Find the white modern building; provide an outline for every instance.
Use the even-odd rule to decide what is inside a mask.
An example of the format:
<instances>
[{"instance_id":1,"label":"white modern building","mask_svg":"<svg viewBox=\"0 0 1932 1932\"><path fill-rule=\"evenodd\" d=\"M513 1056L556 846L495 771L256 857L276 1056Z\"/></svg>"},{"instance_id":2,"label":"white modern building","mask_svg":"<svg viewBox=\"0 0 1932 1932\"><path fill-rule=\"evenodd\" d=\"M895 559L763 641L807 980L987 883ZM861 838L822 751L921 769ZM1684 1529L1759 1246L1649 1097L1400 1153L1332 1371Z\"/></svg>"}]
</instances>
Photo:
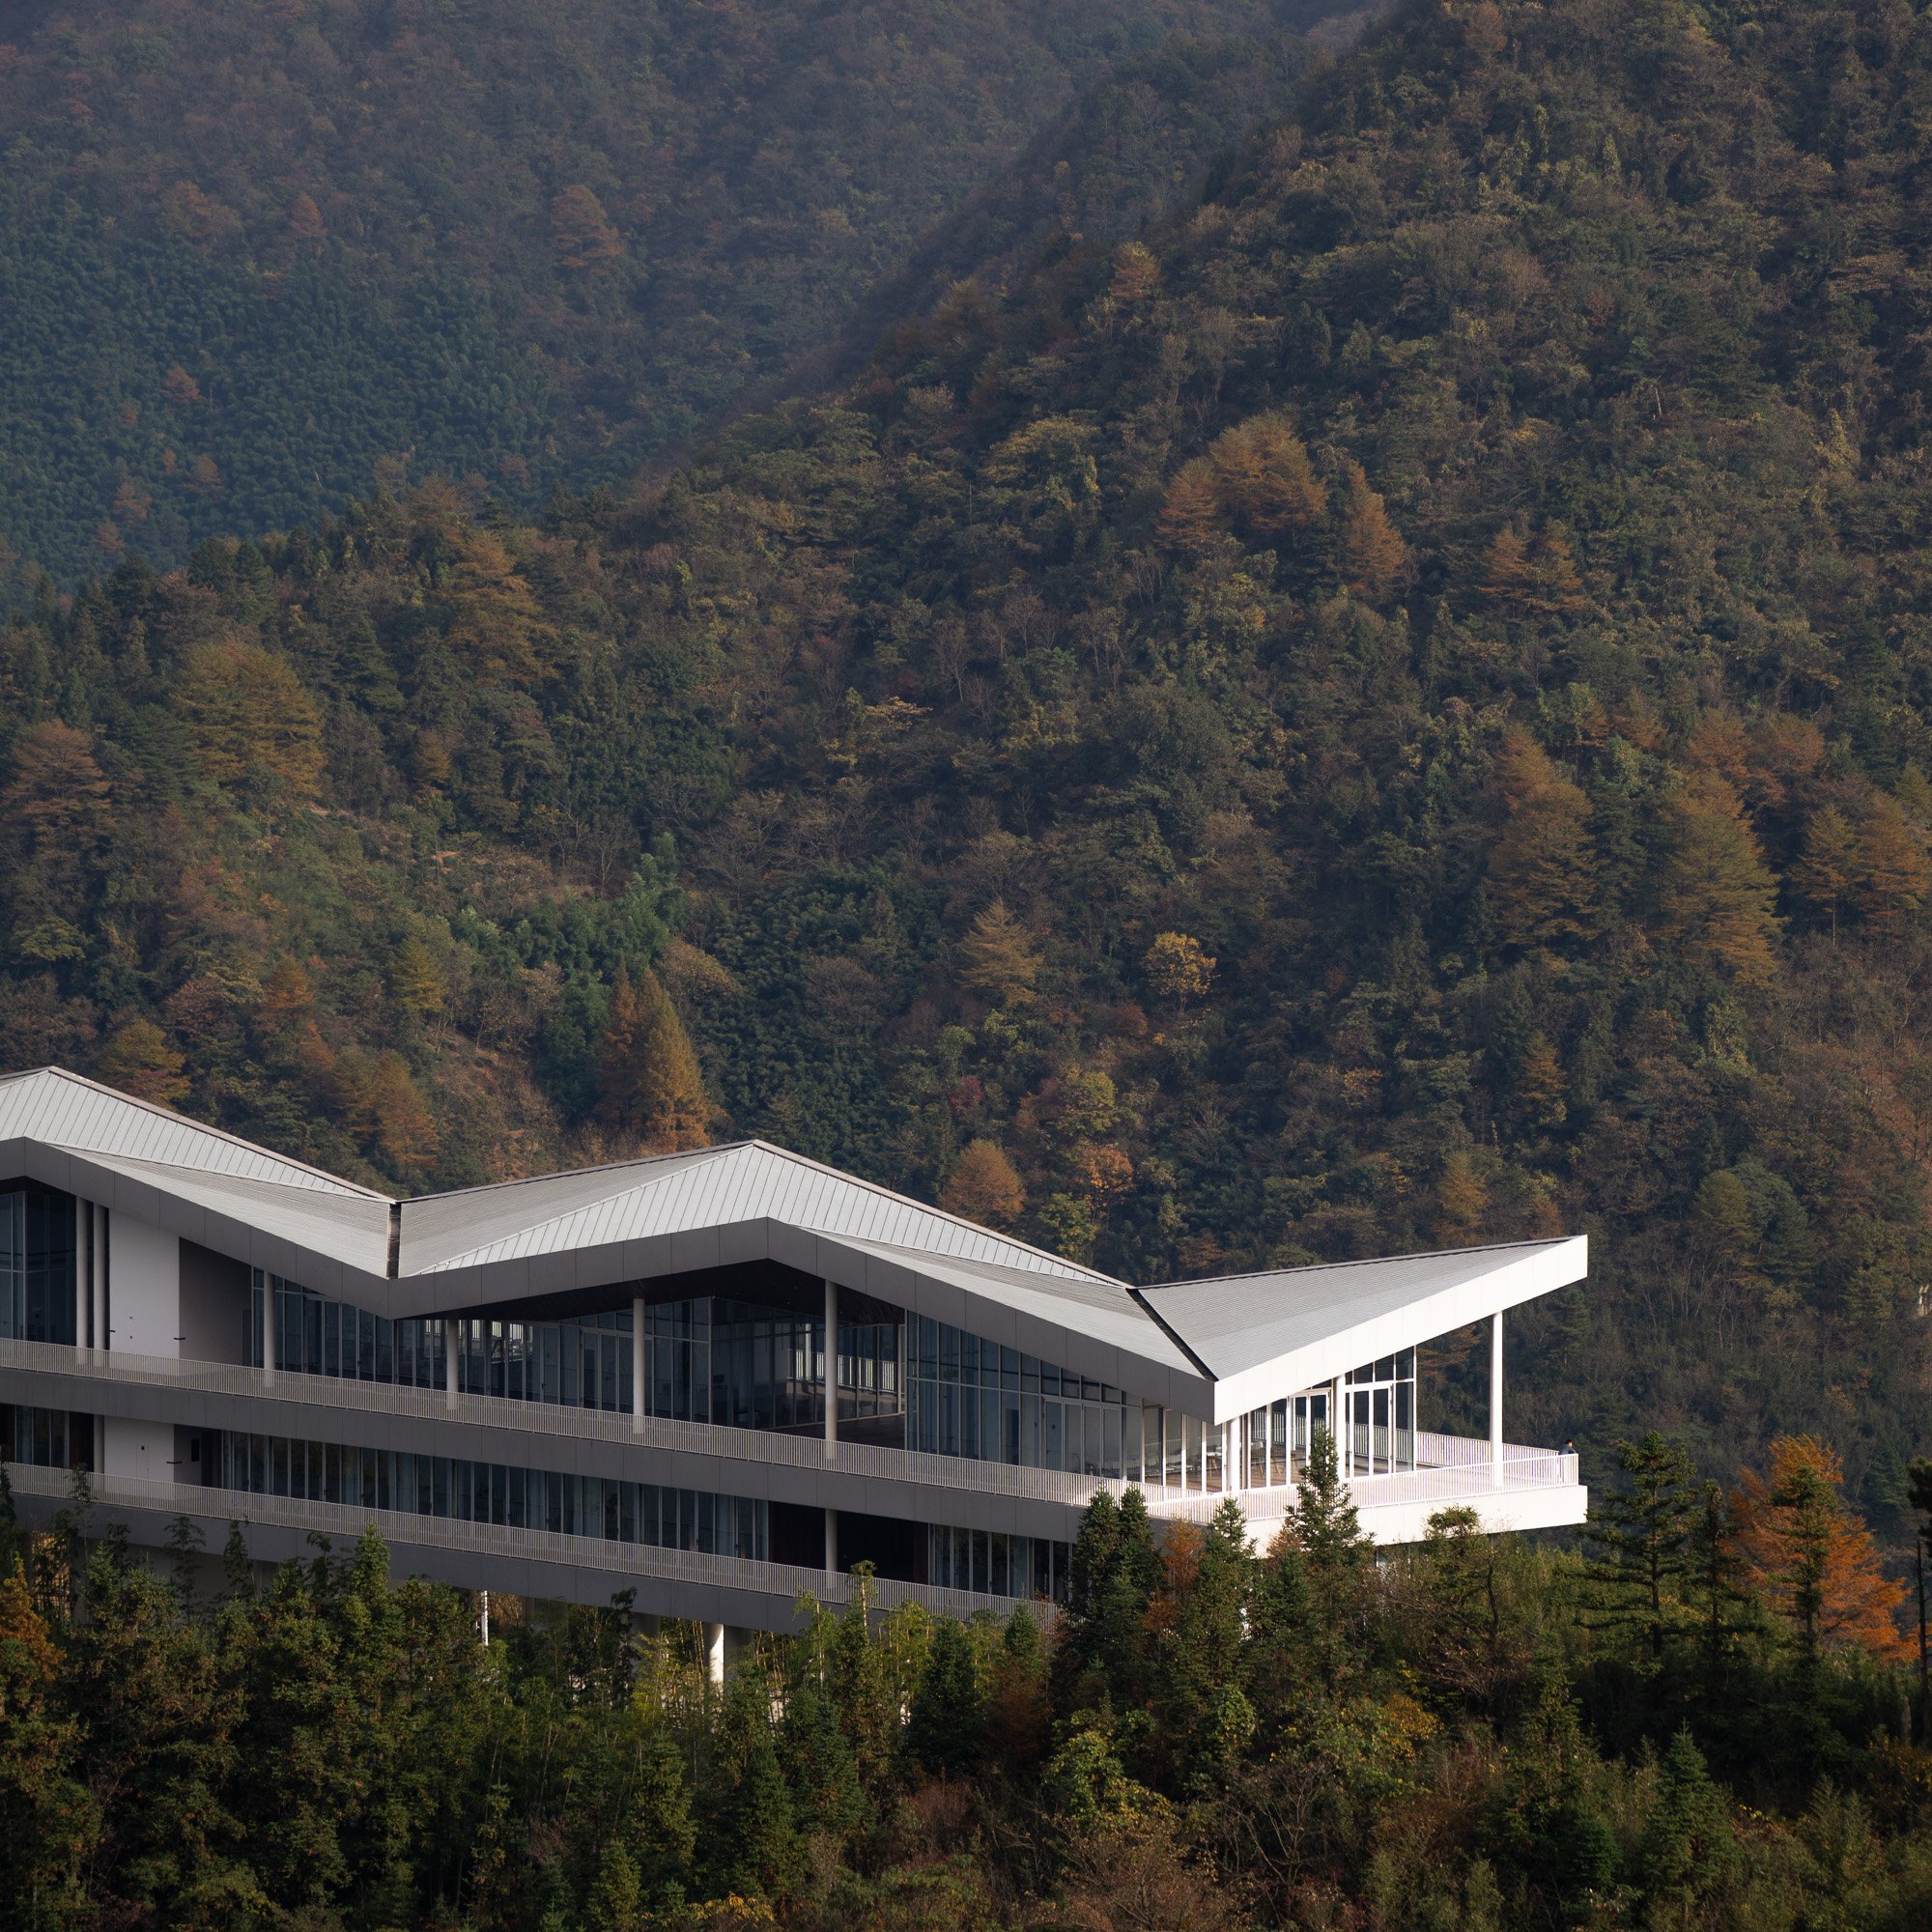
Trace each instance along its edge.
<instances>
[{"instance_id":1,"label":"white modern building","mask_svg":"<svg viewBox=\"0 0 1932 1932\"><path fill-rule=\"evenodd\" d=\"M1140 1486L1155 1518L1201 1520L1232 1495L1265 1544L1283 1517L1315 1432L1334 1431L1363 1525L1380 1542L1415 1540L1436 1510L1465 1505L1492 1530L1577 1524L1586 1511L1574 1456L1504 1440L1503 1314L1585 1274L1581 1237L1137 1288L757 1141L410 1200L394 1200L54 1067L0 1078L0 1444L21 1508L50 1510L84 1464L103 1518L155 1545L185 1515L216 1550L239 1520L255 1558L305 1553L311 1532L345 1544L375 1522L401 1572L527 1596L602 1603L628 1589L637 1612L738 1629L787 1627L801 1592L841 1602L853 1565L874 1564L883 1594L961 1610L1057 1594L1082 1511L1098 1490ZM1461 1439L1419 1428L1417 1347L1480 1321L1491 1328L1490 1435Z\"/></svg>"}]
</instances>

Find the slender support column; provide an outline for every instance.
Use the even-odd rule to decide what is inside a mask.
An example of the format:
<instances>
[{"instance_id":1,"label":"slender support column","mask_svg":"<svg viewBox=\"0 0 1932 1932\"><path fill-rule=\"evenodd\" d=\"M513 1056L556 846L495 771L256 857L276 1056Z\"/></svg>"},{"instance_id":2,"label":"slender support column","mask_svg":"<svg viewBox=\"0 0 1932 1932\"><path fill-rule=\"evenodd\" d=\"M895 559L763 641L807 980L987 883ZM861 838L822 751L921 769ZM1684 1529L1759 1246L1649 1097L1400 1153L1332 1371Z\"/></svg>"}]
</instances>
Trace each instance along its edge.
<instances>
[{"instance_id":1,"label":"slender support column","mask_svg":"<svg viewBox=\"0 0 1932 1932\"><path fill-rule=\"evenodd\" d=\"M707 1678L714 1687L722 1687L724 1680L724 1639L725 1628L722 1622L704 1624L704 1638Z\"/></svg>"},{"instance_id":2,"label":"slender support column","mask_svg":"<svg viewBox=\"0 0 1932 1932\"><path fill-rule=\"evenodd\" d=\"M824 1510L825 1523L825 1567L828 1582L835 1581L839 1574L838 1556L838 1511L829 1507Z\"/></svg>"},{"instance_id":3,"label":"slender support column","mask_svg":"<svg viewBox=\"0 0 1932 1932\"><path fill-rule=\"evenodd\" d=\"M1492 1317L1491 1346L1490 1426L1492 1486L1500 1488L1501 1482L1503 1433L1502 1388L1503 1380L1503 1339L1502 1313L1499 1309Z\"/></svg>"},{"instance_id":4,"label":"slender support column","mask_svg":"<svg viewBox=\"0 0 1932 1932\"><path fill-rule=\"evenodd\" d=\"M633 1362L633 1406L634 1433L641 1434L645 1406L644 1301L639 1297L633 1300L632 1358Z\"/></svg>"},{"instance_id":5,"label":"slender support column","mask_svg":"<svg viewBox=\"0 0 1932 1932\"><path fill-rule=\"evenodd\" d=\"M1335 1448L1338 1473L1346 1480L1351 1473L1351 1435L1347 1426L1343 1408L1344 1382L1339 1376L1331 1385L1329 1426Z\"/></svg>"},{"instance_id":6,"label":"slender support column","mask_svg":"<svg viewBox=\"0 0 1932 1932\"><path fill-rule=\"evenodd\" d=\"M452 1319L446 1319L443 1323L445 1365L444 1378L446 1407L453 1410L457 1407L459 1380L458 1370L458 1323Z\"/></svg>"},{"instance_id":7,"label":"slender support column","mask_svg":"<svg viewBox=\"0 0 1932 1932\"><path fill-rule=\"evenodd\" d=\"M834 1282L827 1280L825 1284L825 1344L823 1387L824 1401L824 1438L829 1444L838 1440L838 1289Z\"/></svg>"},{"instance_id":8,"label":"slender support column","mask_svg":"<svg viewBox=\"0 0 1932 1932\"><path fill-rule=\"evenodd\" d=\"M108 1347L109 1213L104 1205L93 1204L89 1209L93 1236L91 1246L91 1288L92 1307L91 1343L96 1350L105 1350Z\"/></svg>"}]
</instances>

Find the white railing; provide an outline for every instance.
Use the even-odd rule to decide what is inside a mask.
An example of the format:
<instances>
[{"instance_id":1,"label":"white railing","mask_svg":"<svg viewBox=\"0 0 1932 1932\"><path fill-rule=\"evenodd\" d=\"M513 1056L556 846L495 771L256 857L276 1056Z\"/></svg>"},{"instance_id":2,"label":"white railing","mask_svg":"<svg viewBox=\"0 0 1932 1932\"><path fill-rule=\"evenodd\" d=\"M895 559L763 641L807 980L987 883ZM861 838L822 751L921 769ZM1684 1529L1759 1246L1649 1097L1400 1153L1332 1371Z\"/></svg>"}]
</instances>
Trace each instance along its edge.
<instances>
[{"instance_id":1,"label":"white railing","mask_svg":"<svg viewBox=\"0 0 1932 1932\"><path fill-rule=\"evenodd\" d=\"M1084 1507L1099 1488L1123 1489L1119 1480L803 1435L508 1399L321 1376L139 1355L57 1345L0 1340L0 1367L80 1377L119 1385L149 1386L308 1404L353 1411L494 1427L545 1436L598 1440L768 1466L807 1467L863 1477L926 1484Z\"/></svg>"},{"instance_id":2,"label":"white railing","mask_svg":"<svg viewBox=\"0 0 1932 1932\"><path fill-rule=\"evenodd\" d=\"M326 1533L338 1543L351 1543L372 1525L389 1545L435 1548L499 1559L508 1556L545 1560L610 1574L613 1593L629 1579L665 1580L751 1591L789 1603L806 1593L835 1607L850 1601L850 1578L818 1569L445 1518L96 1473L88 1478L95 1510L110 1518L116 1506L233 1520L244 1526L263 1524ZM1005 1617L1019 1600L935 1586L874 1578L874 1599L883 1608L909 1600L938 1613L967 1617L983 1608ZM65 1470L10 1464L8 1477L16 1495L66 1498L73 1478Z\"/></svg>"},{"instance_id":3,"label":"white railing","mask_svg":"<svg viewBox=\"0 0 1932 1932\"><path fill-rule=\"evenodd\" d=\"M0 1367L89 1378L119 1385L158 1387L313 1405L341 1410L478 1424L541 1436L599 1440L655 1450L703 1455L752 1465L799 1467L1084 1508L1101 1489L1120 1496L1130 1484L1121 1479L735 1427L651 1417L378 1382L50 1344L0 1340ZM1524 1445L1503 1444L1501 1463L1492 1468L1489 1440L1415 1432L1417 1469L1348 1480L1357 1505L1477 1496L1496 1490L1574 1485L1578 1479L1576 1456ZM1234 1494L1251 1517L1279 1515L1293 1492L1293 1484L1208 1492L1142 1485L1154 1516L1204 1521L1225 1494Z\"/></svg>"}]
</instances>

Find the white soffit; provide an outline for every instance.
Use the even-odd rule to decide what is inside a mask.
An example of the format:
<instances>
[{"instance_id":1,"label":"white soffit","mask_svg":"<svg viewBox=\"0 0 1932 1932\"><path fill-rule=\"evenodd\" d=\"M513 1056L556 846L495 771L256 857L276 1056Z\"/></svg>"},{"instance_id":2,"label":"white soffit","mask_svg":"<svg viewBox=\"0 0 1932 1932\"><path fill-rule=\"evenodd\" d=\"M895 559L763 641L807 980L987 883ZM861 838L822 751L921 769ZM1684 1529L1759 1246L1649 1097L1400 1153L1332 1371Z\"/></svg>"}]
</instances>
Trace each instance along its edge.
<instances>
[{"instance_id":1,"label":"white soffit","mask_svg":"<svg viewBox=\"0 0 1932 1932\"><path fill-rule=\"evenodd\" d=\"M1196 1365L1161 1326L1147 1314L1124 1285L1100 1276L1073 1282L1062 1277L841 1236L832 1236L840 1245L870 1256L986 1302L1185 1378L1204 1391L1208 1386ZM1121 1369L1093 1378L1121 1384L1132 1384L1131 1365L1123 1362ZM1090 1374L1080 1361L1054 1363Z\"/></svg>"},{"instance_id":2,"label":"white soffit","mask_svg":"<svg viewBox=\"0 0 1932 1932\"><path fill-rule=\"evenodd\" d=\"M1358 1365L1581 1280L1587 1271L1587 1239L1570 1237L1170 1284L1141 1292L1140 1298L1216 1378L1214 1421L1227 1421L1265 1403L1325 1381Z\"/></svg>"},{"instance_id":3,"label":"white soffit","mask_svg":"<svg viewBox=\"0 0 1932 1932\"><path fill-rule=\"evenodd\" d=\"M118 1175L272 1238L348 1265L380 1280L387 1274L389 1206L384 1199L332 1194L90 1152L77 1152L75 1157L103 1172Z\"/></svg>"}]
</instances>

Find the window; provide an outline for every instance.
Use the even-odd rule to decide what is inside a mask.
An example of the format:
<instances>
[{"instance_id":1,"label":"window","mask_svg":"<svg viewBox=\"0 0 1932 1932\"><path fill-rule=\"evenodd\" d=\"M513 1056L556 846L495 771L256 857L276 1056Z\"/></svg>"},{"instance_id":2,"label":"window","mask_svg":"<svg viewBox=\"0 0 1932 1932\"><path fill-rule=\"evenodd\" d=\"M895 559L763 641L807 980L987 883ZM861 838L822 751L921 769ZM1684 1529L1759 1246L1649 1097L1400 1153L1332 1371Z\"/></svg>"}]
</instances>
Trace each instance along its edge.
<instances>
[{"instance_id":1,"label":"window","mask_svg":"<svg viewBox=\"0 0 1932 1932\"><path fill-rule=\"evenodd\" d=\"M76 1340L75 1325L76 1204L72 1196L26 1183L0 1193L0 1338L71 1345Z\"/></svg>"}]
</instances>

